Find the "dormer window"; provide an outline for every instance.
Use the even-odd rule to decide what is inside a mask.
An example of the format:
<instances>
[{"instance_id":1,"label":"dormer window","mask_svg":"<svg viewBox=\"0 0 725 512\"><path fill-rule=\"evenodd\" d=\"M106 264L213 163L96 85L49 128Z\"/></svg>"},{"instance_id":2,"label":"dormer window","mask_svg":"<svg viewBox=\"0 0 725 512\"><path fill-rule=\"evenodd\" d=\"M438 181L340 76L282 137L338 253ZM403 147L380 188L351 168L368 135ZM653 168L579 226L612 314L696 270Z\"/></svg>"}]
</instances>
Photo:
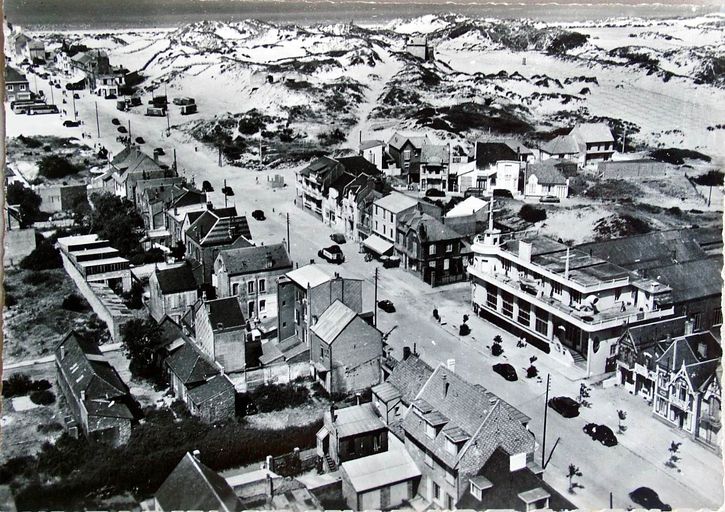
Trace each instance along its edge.
<instances>
[{"instance_id":1,"label":"dormer window","mask_svg":"<svg viewBox=\"0 0 725 512\"><path fill-rule=\"evenodd\" d=\"M430 439L434 439L436 436L436 429L433 425L426 423L426 434Z\"/></svg>"},{"instance_id":2,"label":"dormer window","mask_svg":"<svg viewBox=\"0 0 725 512\"><path fill-rule=\"evenodd\" d=\"M526 467L527 460L526 459L526 452L521 452L523 453L514 454L510 456L510 471L512 472L520 470Z\"/></svg>"},{"instance_id":3,"label":"dormer window","mask_svg":"<svg viewBox=\"0 0 725 512\"><path fill-rule=\"evenodd\" d=\"M450 440L450 439L446 438L446 444L445 444L447 452L453 455L457 455L459 450L459 448L457 444Z\"/></svg>"}]
</instances>

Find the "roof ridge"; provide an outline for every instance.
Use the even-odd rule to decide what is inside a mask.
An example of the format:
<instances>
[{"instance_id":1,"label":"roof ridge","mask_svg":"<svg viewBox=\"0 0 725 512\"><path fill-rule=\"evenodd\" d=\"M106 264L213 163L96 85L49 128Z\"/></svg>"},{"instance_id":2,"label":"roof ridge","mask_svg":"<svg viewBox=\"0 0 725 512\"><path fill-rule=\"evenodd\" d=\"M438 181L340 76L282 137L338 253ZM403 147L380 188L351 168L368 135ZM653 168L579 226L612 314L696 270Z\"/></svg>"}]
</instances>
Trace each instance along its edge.
<instances>
[{"instance_id":1,"label":"roof ridge","mask_svg":"<svg viewBox=\"0 0 725 512\"><path fill-rule=\"evenodd\" d=\"M189 456L195 469L199 472L206 484L212 492L217 499L220 504L228 511L228 507L219 494L216 489L211 483L202 467L201 468L202 463L196 459L193 454L187 452L186 456Z\"/></svg>"}]
</instances>

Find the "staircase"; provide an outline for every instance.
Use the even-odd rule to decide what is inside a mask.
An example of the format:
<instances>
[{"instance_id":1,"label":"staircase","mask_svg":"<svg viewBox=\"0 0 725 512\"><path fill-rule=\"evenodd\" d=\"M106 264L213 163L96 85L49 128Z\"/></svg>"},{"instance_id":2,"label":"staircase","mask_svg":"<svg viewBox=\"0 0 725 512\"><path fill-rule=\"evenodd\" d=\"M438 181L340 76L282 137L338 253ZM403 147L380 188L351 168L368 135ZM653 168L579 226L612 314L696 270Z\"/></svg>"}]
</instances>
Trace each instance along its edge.
<instances>
[{"instance_id":1,"label":"staircase","mask_svg":"<svg viewBox=\"0 0 725 512\"><path fill-rule=\"evenodd\" d=\"M336 471L337 467L335 463L331 457L329 453L325 454L325 459L327 467L330 472Z\"/></svg>"},{"instance_id":2,"label":"staircase","mask_svg":"<svg viewBox=\"0 0 725 512\"><path fill-rule=\"evenodd\" d=\"M582 368L586 369L587 363L586 359L579 353L573 350L570 350L570 353L574 361L575 365L576 365Z\"/></svg>"}]
</instances>

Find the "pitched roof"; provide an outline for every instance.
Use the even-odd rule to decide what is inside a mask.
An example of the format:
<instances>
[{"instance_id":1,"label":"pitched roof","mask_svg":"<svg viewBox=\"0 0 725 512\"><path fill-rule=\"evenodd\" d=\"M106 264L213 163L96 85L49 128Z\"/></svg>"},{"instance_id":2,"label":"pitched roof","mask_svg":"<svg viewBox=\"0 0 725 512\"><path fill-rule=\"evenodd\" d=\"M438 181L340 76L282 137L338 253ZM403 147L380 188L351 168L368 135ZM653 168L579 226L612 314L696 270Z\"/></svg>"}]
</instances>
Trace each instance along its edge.
<instances>
[{"instance_id":1,"label":"pitched roof","mask_svg":"<svg viewBox=\"0 0 725 512\"><path fill-rule=\"evenodd\" d=\"M326 156L322 156L313 161L306 167L299 171L300 174L304 176L308 176L311 174L325 174L340 164L333 158Z\"/></svg>"},{"instance_id":2,"label":"pitched roof","mask_svg":"<svg viewBox=\"0 0 725 512\"><path fill-rule=\"evenodd\" d=\"M192 271L188 264L183 264L175 267L155 270L156 279L158 280L159 286L163 295L167 295L197 290L197 284Z\"/></svg>"},{"instance_id":3,"label":"pitched roof","mask_svg":"<svg viewBox=\"0 0 725 512\"><path fill-rule=\"evenodd\" d=\"M320 339L328 343L333 343L336 339L352 321L357 315L355 312L338 299L337 299L325 310L311 329Z\"/></svg>"},{"instance_id":4,"label":"pitched roof","mask_svg":"<svg viewBox=\"0 0 725 512\"><path fill-rule=\"evenodd\" d=\"M164 172L155 160L143 152L136 146L127 146L111 160L111 164L125 176L133 173L137 174L147 172Z\"/></svg>"},{"instance_id":5,"label":"pitched roof","mask_svg":"<svg viewBox=\"0 0 725 512\"><path fill-rule=\"evenodd\" d=\"M425 145L431 143L430 139L428 138L427 134L421 135L417 135L407 136L396 131L390 140L389 139L388 145L396 149L400 149L409 141L415 148L420 149Z\"/></svg>"},{"instance_id":6,"label":"pitched roof","mask_svg":"<svg viewBox=\"0 0 725 512\"><path fill-rule=\"evenodd\" d=\"M241 275L263 271L274 271L283 269L292 268L292 263L287 252L285 244L279 243L280 244L265 245L222 250L219 256L223 263L227 273L231 276Z\"/></svg>"},{"instance_id":7,"label":"pitched roof","mask_svg":"<svg viewBox=\"0 0 725 512\"><path fill-rule=\"evenodd\" d=\"M224 396L228 397L235 394L235 389L233 384L226 375L219 374L206 381L201 384L186 391L190 398L196 405L200 405L211 400L217 400Z\"/></svg>"},{"instance_id":8,"label":"pitched roof","mask_svg":"<svg viewBox=\"0 0 725 512\"><path fill-rule=\"evenodd\" d=\"M590 142L613 142L614 139L609 126L604 123L583 123L577 125L569 134L574 136L579 144Z\"/></svg>"},{"instance_id":9,"label":"pitched roof","mask_svg":"<svg viewBox=\"0 0 725 512\"><path fill-rule=\"evenodd\" d=\"M383 141L375 139L371 139L369 140L363 140L360 144L360 149L363 150L370 149L374 147L383 146L386 144Z\"/></svg>"},{"instance_id":10,"label":"pitched roof","mask_svg":"<svg viewBox=\"0 0 725 512\"><path fill-rule=\"evenodd\" d=\"M426 144L421 149L420 162L423 163L437 165L441 165L449 163L450 159L449 145L442 145Z\"/></svg>"},{"instance_id":11,"label":"pitched roof","mask_svg":"<svg viewBox=\"0 0 725 512\"><path fill-rule=\"evenodd\" d=\"M642 351L652 347L669 336L673 338L679 336L684 335L686 316L680 316L678 317L664 320L647 324L629 327L627 333L637 351Z\"/></svg>"},{"instance_id":12,"label":"pitched roof","mask_svg":"<svg viewBox=\"0 0 725 512\"><path fill-rule=\"evenodd\" d=\"M129 391L114 368L106 359L97 344L80 337L77 333L71 330L57 346L55 352L56 361L72 391L74 397L78 400L85 393L84 405L90 414L133 419L133 416L127 406L118 400L128 398Z\"/></svg>"},{"instance_id":13,"label":"pitched roof","mask_svg":"<svg viewBox=\"0 0 725 512\"><path fill-rule=\"evenodd\" d=\"M505 142L492 142L476 141L476 167L481 168L486 168L495 164L499 161L518 161L519 157L514 149L513 149Z\"/></svg>"},{"instance_id":14,"label":"pitched roof","mask_svg":"<svg viewBox=\"0 0 725 512\"><path fill-rule=\"evenodd\" d=\"M236 297L226 297L217 299L205 301L204 303L213 331L217 330L236 329L244 327L246 323L239 301Z\"/></svg>"},{"instance_id":15,"label":"pitched roof","mask_svg":"<svg viewBox=\"0 0 725 512\"><path fill-rule=\"evenodd\" d=\"M399 192L393 192L375 201L374 204L393 213L398 213L402 211L416 206L418 202L417 200Z\"/></svg>"},{"instance_id":16,"label":"pitched roof","mask_svg":"<svg viewBox=\"0 0 725 512\"><path fill-rule=\"evenodd\" d=\"M335 419L332 423L337 431L338 437L342 438L360 434L361 433L385 429L385 425L376 413L372 403L363 404L334 410L335 415ZM331 414L326 411L326 415Z\"/></svg>"},{"instance_id":17,"label":"pitched roof","mask_svg":"<svg viewBox=\"0 0 725 512\"><path fill-rule=\"evenodd\" d=\"M448 218L466 216L474 214L480 210L489 206L489 202L474 196L470 196L457 204L444 216Z\"/></svg>"},{"instance_id":18,"label":"pitched roof","mask_svg":"<svg viewBox=\"0 0 725 512\"><path fill-rule=\"evenodd\" d=\"M402 401L406 404L411 404L425 383L431 376L434 372L433 368L426 363L416 354L411 354L405 359L398 362L388 378L386 382L395 387L400 393Z\"/></svg>"},{"instance_id":19,"label":"pitched roof","mask_svg":"<svg viewBox=\"0 0 725 512\"><path fill-rule=\"evenodd\" d=\"M191 454L191 453L187 453L159 488L154 496L163 510L217 510L221 512L236 512L242 510L241 502L224 478L201 463Z\"/></svg>"},{"instance_id":20,"label":"pitched roof","mask_svg":"<svg viewBox=\"0 0 725 512\"><path fill-rule=\"evenodd\" d=\"M5 79L6 83L12 83L23 82L27 83L28 81L24 74L21 73L13 67L9 66L6 66L5 73Z\"/></svg>"},{"instance_id":21,"label":"pitched roof","mask_svg":"<svg viewBox=\"0 0 725 512\"><path fill-rule=\"evenodd\" d=\"M226 245L237 242L241 237L248 241L252 240L251 232L246 217L233 214L227 216L228 210L219 210L206 210L190 225L186 232L187 236L202 246L207 246Z\"/></svg>"},{"instance_id":22,"label":"pitched roof","mask_svg":"<svg viewBox=\"0 0 725 512\"><path fill-rule=\"evenodd\" d=\"M330 280L331 276L326 272L317 264L309 264L286 273L286 277L303 288L313 288Z\"/></svg>"},{"instance_id":23,"label":"pitched roof","mask_svg":"<svg viewBox=\"0 0 725 512\"><path fill-rule=\"evenodd\" d=\"M411 229L417 232L422 241L435 242L461 239L463 236L434 217L426 213L415 210L403 215L399 220L399 224L402 229Z\"/></svg>"},{"instance_id":24,"label":"pitched roof","mask_svg":"<svg viewBox=\"0 0 725 512\"><path fill-rule=\"evenodd\" d=\"M685 303L698 299L717 296L722 294L723 282L722 276L723 258L719 256L704 259L672 264L647 270L647 275L668 286L672 289L672 298L675 304Z\"/></svg>"},{"instance_id":25,"label":"pitched roof","mask_svg":"<svg viewBox=\"0 0 725 512\"><path fill-rule=\"evenodd\" d=\"M174 353L166 359L166 364L169 368L183 384L187 385L205 381L208 378L218 374L219 370L205 359L191 343L185 343L183 347Z\"/></svg>"},{"instance_id":26,"label":"pitched roof","mask_svg":"<svg viewBox=\"0 0 725 512\"><path fill-rule=\"evenodd\" d=\"M372 176L381 174L381 171L373 164L363 157L358 155L354 155L356 156L342 157L337 158L336 160L341 163L347 172L355 176L359 176L361 174L366 174Z\"/></svg>"},{"instance_id":27,"label":"pitched roof","mask_svg":"<svg viewBox=\"0 0 725 512\"><path fill-rule=\"evenodd\" d=\"M421 473L407 451L388 451L341 463L341 470L347 474L350 483L356 492L360 493L420 477Z\"/></svg>"},{"instance_id":28,"label":"pitched roof","mask_svg":"<svg viewBox=\"0 0 725 512\"><path fill-rule=\"evenodd\" d=\"M722 354L722 350L717 339L709 332L700 332L679 337L674 339L657 361L658 365L676 373L684 366L687 374L694 389L702 391L705 384L709 383L710 379L716 375Z\"/></svg>"},{"instance_id":29,"label":"pitched roof","mask_svg":"<svg viewBox=\"0 0 725 512\"><path fill-rule=\"evenodd\" d=\"M549 184L551 185L566 184L567 180L552 160L547 160L545 161L532 163L529 167L527 172L528 176L536 176L537 180L539 184Z\"/></svg>"},{"instance_id":30,"label":"pitched roof","mask_svg":"<svg viewBox=\"0 0 725 512\"><path fill-rule=\"evenodd\" d=\"M561 135L541 145L541 151L550 155L569 154L578 154L579 150L577 143L574 137L570 135Z\"/></svg>"}]
</instances>

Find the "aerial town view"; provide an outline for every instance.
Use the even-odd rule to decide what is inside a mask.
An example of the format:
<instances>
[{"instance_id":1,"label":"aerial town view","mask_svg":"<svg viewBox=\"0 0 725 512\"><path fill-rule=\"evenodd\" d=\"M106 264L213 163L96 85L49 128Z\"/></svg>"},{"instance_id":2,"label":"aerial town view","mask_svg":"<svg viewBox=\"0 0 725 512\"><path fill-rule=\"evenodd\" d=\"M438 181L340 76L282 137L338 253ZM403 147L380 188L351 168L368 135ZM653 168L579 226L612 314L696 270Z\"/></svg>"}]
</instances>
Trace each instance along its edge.
<instances>
[{"instance_id":1,"label":"aerial town view","mask_svg":"<svg viewBox=\"0 0 725 512\"><path fill-rule=\"evenodd\" d=\"M6 0L4 16L4 285L0 459L0 510L291 510L430 510L719 509L723 504L721 357L725 116L725 12L720 4L617 4L434 4L164 0L116 2Z\"/></svg>"}]
</instances>

